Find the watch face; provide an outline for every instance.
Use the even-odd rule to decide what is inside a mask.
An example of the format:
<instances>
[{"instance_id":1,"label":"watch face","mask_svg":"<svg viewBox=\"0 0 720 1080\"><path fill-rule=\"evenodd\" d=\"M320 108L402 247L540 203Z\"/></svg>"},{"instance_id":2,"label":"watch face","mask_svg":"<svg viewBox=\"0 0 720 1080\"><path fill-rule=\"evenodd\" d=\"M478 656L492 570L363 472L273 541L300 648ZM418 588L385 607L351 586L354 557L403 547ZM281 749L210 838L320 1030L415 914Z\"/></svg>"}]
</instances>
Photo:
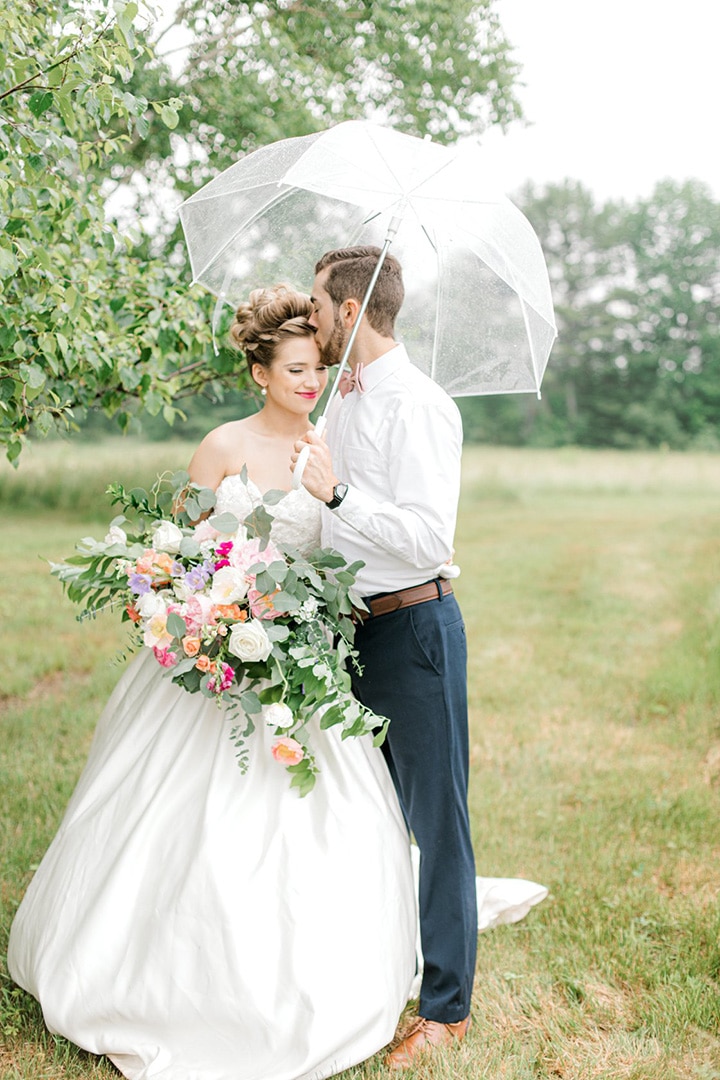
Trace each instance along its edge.
<instances>
[{"instance_id":1,"label":"watch face","mask_svg":"<svg viewBox=\"0 0 720 1080\"><path fill-rule=\"evenodd\" d=\"M329 508L334 509L338 507L342 502L348 490L348 485L343 483L338 483L333 489L332 499L326 504Z\"/></svg>"}]
</instances>

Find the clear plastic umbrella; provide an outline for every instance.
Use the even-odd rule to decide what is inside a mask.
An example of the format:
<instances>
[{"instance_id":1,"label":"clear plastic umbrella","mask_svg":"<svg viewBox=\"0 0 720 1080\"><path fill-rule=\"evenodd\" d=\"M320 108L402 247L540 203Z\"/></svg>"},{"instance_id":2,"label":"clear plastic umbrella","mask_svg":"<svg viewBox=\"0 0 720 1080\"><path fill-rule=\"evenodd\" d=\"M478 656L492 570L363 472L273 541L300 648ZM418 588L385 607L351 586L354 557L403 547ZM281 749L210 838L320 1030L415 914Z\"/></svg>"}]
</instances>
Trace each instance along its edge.
<instances>
[{"instance_id":1,"label":"clear plastic umbrella","mask_svg":"<svg viewBox=\"0 0 720 1080\"><path fill-rule=\"evenodd\" d=\"M537 236L523 214L489 183L482 153L476 145L453 150L363 121L350 121L317 134L279 141L243 158L193 195L179 208L194 278L218 296L216 315L224 303L235 304L261 282L286 281L301 289L309 288L316 260L328 249L373 243L382 249L376 276L391 244L403 267L406 297L396 329L414 363L453 396L538 391L556 334L547 268ZM321 434L374 282L373 277L316 431ZM305 462L302 454L294 472L294 484L299 487Z\"/></svg>"},{"instance_id":2,"label":"clear plastic umbrella","mask_svg":"<svg viewBox=\"0 0 720 1080\"><path fill-rule=\"evenodd\" d=\"M538 392L556 332L547 268L539 241L527 219L503 194L493 189L481 149L474 145L453 150L364 121L349 121L317 134L279 141L242 158L188 199L179 209L195 281L205 285L224 303L235 304L260 284L282 281L309 292L316 260L328 249L361 244L389 245L403 266L406 297L396 328L414 363L454 396L525 392Z\"/></svg>"}]
</instances>

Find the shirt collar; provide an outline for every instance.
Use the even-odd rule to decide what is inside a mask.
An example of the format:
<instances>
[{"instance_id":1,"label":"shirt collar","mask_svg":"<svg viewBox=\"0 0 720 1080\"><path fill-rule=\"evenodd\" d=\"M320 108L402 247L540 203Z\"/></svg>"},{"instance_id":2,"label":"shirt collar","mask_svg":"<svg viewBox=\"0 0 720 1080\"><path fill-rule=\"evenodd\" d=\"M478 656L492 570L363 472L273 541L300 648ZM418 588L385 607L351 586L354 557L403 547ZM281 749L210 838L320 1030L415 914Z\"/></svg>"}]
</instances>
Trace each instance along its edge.
<instances>
[{"instance_id":1,"label":"shirt collar","mask_svg":"<svg viewBox=\"0 0 720 1080\"><path fill-rule=\"evenodd\" d=\"M391 349L367 365L363 367L362 377L364 393L368 392L375 386L406 364L410 363L405 346L399 342Z\"/></svg>"}]
</instances>

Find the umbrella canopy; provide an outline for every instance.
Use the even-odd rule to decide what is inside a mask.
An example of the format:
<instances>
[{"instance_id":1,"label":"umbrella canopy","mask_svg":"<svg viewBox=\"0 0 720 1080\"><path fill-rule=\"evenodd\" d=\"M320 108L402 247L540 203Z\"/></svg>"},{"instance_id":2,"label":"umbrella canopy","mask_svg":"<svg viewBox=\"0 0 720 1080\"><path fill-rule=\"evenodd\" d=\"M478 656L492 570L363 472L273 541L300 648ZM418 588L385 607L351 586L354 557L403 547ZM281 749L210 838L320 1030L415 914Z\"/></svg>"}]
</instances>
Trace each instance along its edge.
<instances>
[{"instance_id":1,"label":"umbrella canopy","mask_svg":"<svg viewBox=\"0 0 720 1080\"><path fill-rule=\"evenodd\" d=\"M402 265L407 296L395 329L414 363L454 396L538 391L556 333L546 263L537 237L523 213L489 183L481 149L474 145L453 150L364 121L350 121L313 135L278 141L243 158L186 200L180 210L194 277L227 304L236 304L258 285L282 281L309 292L316 260L331 248L370 244L382 247L391 228L398 227L391 249Z\"/></svg>"}]
</instances>

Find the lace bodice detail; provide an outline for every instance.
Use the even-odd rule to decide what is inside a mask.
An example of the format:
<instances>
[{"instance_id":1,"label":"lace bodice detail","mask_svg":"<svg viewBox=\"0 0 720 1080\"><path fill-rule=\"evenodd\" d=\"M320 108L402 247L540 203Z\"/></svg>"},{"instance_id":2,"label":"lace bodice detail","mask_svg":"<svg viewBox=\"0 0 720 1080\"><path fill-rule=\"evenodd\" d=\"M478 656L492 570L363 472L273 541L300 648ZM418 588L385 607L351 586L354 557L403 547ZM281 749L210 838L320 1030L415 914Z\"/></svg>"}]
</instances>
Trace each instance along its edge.
<instances>
[{"instance_id":1,"label":"lace bodice detail","mask_svg":"<svg viewBox=\"0 0 720 1080\"><path fill-rule=\"evenodd\" d=\"M273 518L272 539L279 547L294 548L307 555L320 544L321 505L305 488L301 487L288 493L280 502L266 508ZM217 513L230 512L242 521L262 499L260 489L249 479L246 485L239 474L226 476L216 490L216 509Z\"/></svg>"}]
</instances>

